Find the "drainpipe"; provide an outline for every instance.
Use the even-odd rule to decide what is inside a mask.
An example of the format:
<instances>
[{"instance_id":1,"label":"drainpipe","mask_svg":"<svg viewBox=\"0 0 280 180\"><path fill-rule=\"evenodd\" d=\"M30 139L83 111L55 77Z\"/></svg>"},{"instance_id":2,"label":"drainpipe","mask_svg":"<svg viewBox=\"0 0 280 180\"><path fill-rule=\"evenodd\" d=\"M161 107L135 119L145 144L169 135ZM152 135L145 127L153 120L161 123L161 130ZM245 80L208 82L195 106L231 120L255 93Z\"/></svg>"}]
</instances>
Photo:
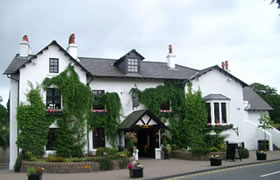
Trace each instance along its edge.
<instances>
[{"instance_id":1,"label":"drainpipe","mask_svg":"<svg viewBox=\"0 0 280 180\"><path fill-rule=\"evenodd\" d=\"M8 78L18 82L18 86L17 89L18 87L18 91L17 94L18 92L17 101L17 108L19 105L19 80L17 79L12 78L10 74L7 74L7 76ZM19 149L17 145L17 158L19 155ZM17 124L17 137L19 133L19 129ZM9 114L9 119L10 117L10 112ZM10 100L10 104L11 106L11 102ZM10 106L9 109L11 110Z\"/></svg>"}]
</instances>

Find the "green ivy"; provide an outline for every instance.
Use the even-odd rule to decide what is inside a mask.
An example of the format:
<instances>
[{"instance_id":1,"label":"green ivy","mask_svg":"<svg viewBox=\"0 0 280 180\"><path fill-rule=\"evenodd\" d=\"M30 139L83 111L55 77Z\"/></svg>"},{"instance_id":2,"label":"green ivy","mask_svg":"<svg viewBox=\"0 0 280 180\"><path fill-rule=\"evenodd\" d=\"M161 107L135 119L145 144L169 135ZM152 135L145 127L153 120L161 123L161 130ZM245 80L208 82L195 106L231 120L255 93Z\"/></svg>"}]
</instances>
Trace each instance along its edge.
<instances>
[{"instance_id":1,"label":"green ivy","mask_svg":"<svg viewBox=\"0 0 280 180\"><path fill-rule=\"evenodd\" d=\"M5 148L9 146L9 117L7 109L2 105L0 103L0 125L1 123L0 128L0 147L1 147Z\"/></svg>"},{"instance_id":2,"label":"green ivy","mask_svg":"<svg viewBox=\"0 0 280 180\"><path fill-rule=\"evenodd\" d=\"M48 129L52 122L51 118L46 118L46 107L42 100L40 93L40 88L38 85L35 89L29 81L30 90L27 94L27 99L28 105L21 103L17 109L17 117L19 133L17 140L17 144L22 150L24 152L30 151L33 155L40 156L44 154L44 148L48 141L47 139L48 135Z\"/></svg>"},{"instance_id":3,"label":"green ivy","mask_svg":"<svg viewBox=\"0 0 280 180\"><path fill-rule=\"evenodd\" d=\"M105 113L94 113L91 118L89 122L90 129L103 127L105 130L105 134L110 144L114 146L115 145L114 143L116 139L116 136L118 129L120 121L120 114L121 104L120 99L117 93L113 93L107 92L103 95L99 96L94 96L94 100L98 101L99 103L103 104L107 112Z\"/></svg>"},{"instance_id":4,"label":"green ivy","mask_svg":"<svg viewBox=\"0 0 280 180\"><path fill-rule=\"evenodd\" d=\"M63 114L60 118L57 119L57 124L59 127L57 131L57 138L56 145L57 155L65 157L74 156L81 156L83 153L83 149L86 142L85 139L85 134L86 120L90 118L91 114L91 104L93 96L90 88L81 82L80 82L78 74L75 71L73 66L69 65L65 71L61 72L58 76L51 78L46 78L43 82L43 86L44 90L51 86L55 86L60 92L62 96Z\"/></svg>"}]
</instances>

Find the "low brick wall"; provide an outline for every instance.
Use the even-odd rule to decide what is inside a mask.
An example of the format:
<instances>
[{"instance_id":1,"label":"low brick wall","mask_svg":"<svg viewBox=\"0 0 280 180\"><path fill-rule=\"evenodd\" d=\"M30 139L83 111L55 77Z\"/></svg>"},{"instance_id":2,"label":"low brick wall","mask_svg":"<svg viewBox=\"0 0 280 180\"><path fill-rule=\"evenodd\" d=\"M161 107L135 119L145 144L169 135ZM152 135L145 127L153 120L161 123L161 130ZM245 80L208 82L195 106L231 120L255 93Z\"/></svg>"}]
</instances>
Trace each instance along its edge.
<instances>
[{"instance_id":1,"label":"low brick wall","mask_svg":"<svg viewBox=\"0 0 280 180\"><path fill-rule=\"evenodd\" d=\"M209 157L212 155L219 155L223 158L221 159L225 159L226 153L224 152L212 152L206 155L202 155L198 156L194 155L190 152L180 151L171 151L170 156L170 158L178 159L189 160L209 160Z\"/></svg>"},{"instance_id":2,"label":"low brick wall","mask_svg":"<svg viewBox=\"0 0 280 180\"><path fill-rule=\"evenodd\" d=\"M27 169L31 167L37 168L43 168L46 170L43 172L48 173L82 173L89 172L100 171L99 166L100 168L100 163L98 162L52 162L42 162L26 161L22 161L21 170L21 172L26 172ZM119 164L119 160L112 160L113 162L113 170L120 169Z\"/></svg>"}]
</instances>

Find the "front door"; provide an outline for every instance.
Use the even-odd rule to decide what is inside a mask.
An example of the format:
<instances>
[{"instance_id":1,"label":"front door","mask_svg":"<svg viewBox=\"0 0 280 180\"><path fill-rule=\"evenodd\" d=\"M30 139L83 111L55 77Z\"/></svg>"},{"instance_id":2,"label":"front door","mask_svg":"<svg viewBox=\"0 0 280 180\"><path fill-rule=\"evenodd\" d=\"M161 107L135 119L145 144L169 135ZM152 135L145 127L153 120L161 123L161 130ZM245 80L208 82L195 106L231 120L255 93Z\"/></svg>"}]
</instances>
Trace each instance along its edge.
<instances>
[{"instance_id":1,"label":"front door","mask_svg":"<svg viewBox=\"0 0 280 180\"><path fill-rule=\"evenodd\" d=\"M154 128L140 128L137 134L138 144L139 156L142 157L149 157L154 158L155 156L155 152L156 144L158 137L156 136L156 132Z\"/></svg>"}]
</instances>

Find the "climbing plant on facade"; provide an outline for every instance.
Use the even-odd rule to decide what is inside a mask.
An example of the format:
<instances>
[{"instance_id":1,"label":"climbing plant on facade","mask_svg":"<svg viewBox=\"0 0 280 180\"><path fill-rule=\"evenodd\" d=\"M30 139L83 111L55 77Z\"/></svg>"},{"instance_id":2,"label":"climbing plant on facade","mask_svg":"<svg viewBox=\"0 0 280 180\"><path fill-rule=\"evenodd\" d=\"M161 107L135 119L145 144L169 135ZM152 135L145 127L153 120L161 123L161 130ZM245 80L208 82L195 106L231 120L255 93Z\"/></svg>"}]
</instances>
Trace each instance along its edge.
<instances>
[{"instance_id":1,"label":"climbing plant on facade","mask_svg":"<svg viewBox=\"0 0 280 180\"><path fill-rule=\"evenodd\" d=\"M93 115L89 122L90 128L104 128L105 130L105 134L110 144L114 146L115 145L114 143L116 139L116 135L118 130L118 128L120 121L120 114L121 104L120 99L117 93L113 92L112 93L108 92L103 95L99 96L95 95L94 97L94 101L99 101L97 102L103 105L104 105L104 109L106 109L106 113L97 113L93 114Z\"/></svg>"},{"instance_id":2,"label":"climbing plant on facade","mask_svg":"<svg viewBox=\"0 0 280 180\"><path fill-rule=\"evenodd\" d=\"M38 85L35 89L31 83L28 83L31 89L26 95L28 104L21 103L17 109L17 117L19 133L17 141L17 145L21 148L23 152L29 151L33 154L39 156L43 155L45 146L47 143L48 129L52 122L51 118L46 118L46 107L42 100L40 93L40 88Z\"/></svg>"},{"instance_id":3,"label":"climbing plant on facade","mask_svg":"<svg viewBox=\"0 0 280 180\"><path fill-rule=\"evenodd\" d=\"M85 144L86 120L90 118L91 112L92 93L89 87L88 87L79 80L79 76L75 71L73 66L69 65L66 70L61 73L55 77L51 78L46 78L43 82L43 86L44 90L52 86L58 89L62 96L63 113L61 117L57 119L57 123L58 127L56 135L56 150L58 155L66 157L71 156L81 156L83 153L83 149Z\"/></svg>"}]
</instances>

